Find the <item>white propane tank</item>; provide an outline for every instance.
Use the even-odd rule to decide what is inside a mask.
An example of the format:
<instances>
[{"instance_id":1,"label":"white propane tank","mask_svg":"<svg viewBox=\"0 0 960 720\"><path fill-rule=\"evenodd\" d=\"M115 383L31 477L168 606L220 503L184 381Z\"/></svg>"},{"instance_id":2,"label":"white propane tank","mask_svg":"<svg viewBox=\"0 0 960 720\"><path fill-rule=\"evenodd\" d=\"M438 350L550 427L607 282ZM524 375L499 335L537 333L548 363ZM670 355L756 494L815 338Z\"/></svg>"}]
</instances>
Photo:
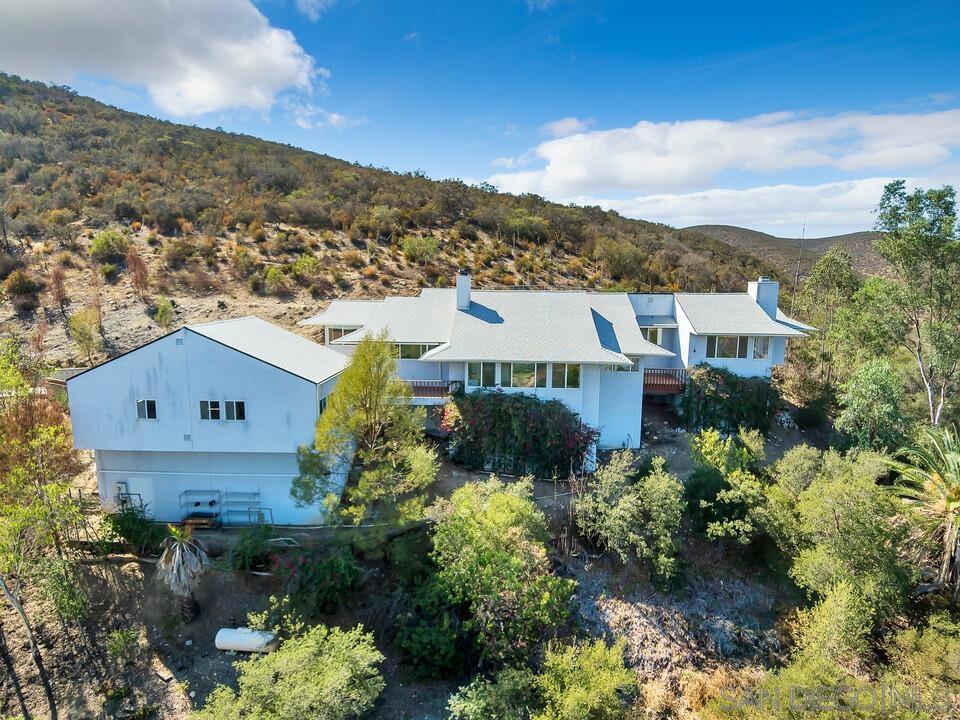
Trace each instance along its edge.
<instances>
[{"instance_id":1,"label":"white propane tank","mask_svg":"<svg viewBox=\"0 0 960 720\"><path fill-rule=\"evenodd\" d=\"M279 640L275 633L242 627L240 628L223 628L218 631L215 638L215 647L220 650L229 650L247 652L270 652L277 649Z\"/></svg>"}]
</instances>

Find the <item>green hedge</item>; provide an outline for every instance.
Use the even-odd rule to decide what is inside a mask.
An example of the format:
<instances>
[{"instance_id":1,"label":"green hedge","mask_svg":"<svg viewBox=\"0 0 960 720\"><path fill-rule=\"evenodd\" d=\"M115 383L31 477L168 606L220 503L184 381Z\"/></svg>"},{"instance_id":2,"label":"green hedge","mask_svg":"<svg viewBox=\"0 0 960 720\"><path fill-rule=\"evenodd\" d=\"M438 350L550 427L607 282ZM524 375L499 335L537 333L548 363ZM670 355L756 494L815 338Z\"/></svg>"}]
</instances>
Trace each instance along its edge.
<instances>
[{"instance_id":1,"label":"green hedge","mask_svg":"<svg viewBox=\"0 0 960 720\"><path fill-rule=\"evenodd\" d=\"M581 472L588 453L599 437L599 431L583 423L578 415L559 400L542 400L534 396L522 393L516 394L497 391L478 391L456 397L445 407L442 426L452 433L452 457L468 467L488 469L495 472L522 475L529 474L540 477L566 477L572 472Z\"/></svg>"},{"instance_id":2,"label":"green hedge","mask_svg":"<svg viewBox=\"0 0 960 720\"><path fill-rule=\"evenodd\" d=\"M774 386L767 380L759 378L743 378L723 369L702 364L690 369L686 390L681 400L680 411L686 425L691 428L715 428L726 433L736 432L739 427L759 430L766 433L780 404L780 398Z\"/></svg>"}]
</instances>

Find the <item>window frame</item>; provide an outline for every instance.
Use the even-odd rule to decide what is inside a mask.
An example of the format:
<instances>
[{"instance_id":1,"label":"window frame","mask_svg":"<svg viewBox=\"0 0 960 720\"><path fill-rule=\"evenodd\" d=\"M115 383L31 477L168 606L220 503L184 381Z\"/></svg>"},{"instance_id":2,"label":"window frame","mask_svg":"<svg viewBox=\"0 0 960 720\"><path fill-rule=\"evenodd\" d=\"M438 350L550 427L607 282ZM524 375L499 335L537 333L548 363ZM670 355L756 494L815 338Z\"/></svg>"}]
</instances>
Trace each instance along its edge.
<instances>
[{"instance_id":1,"label":"window frame","mask_svg":"<svg viewBox=\"0 0 960 720\"><path fill-rule=\"evenodd\" d=\"M246 422L245 401L227 400L224 403L224 419L229 421Z\"/></svg>"},{"instance_id":2,"label":"window frame","mask_svg":"<svg viewBox=\"0 0 960 720\"><path fill-rule=\"evenodd\" d=\"M501 363L501 386L506 387L524 389L547 388L547 363L543 363L532 361L524 361L522 362ZM514 365L528 366L532 366L532 384L516 385L514 380L515 374ZM507 369L506 377L508 381L504 382L504 368Z\"/></svg>"},{"instance_id":3,"label":"window frame","mask_svg":"<svg viewBox=\"0 0 960 720\"><path fill-rule=\"evenodd\" d=\"M706 352L707 359L748 359L749 336L735 335L707 335ZM726 340L735 340L736 344L733 355L720 355L721 347L721 341Z\"/></svg>"},{"instance_id":4,"label":"window frame","mask_svg":"<svg viewBox=\"0 0 960 720\"><path fill-rule=\"evenodd\" d=\"M752 358L755 360L768 360L770 357L770 342L771 338L768 336L755 336L753 339L753 347ZM764 349L763 355L758 355L758 347L762 344Z\"/></svg>"},{"instance_id":5,"label":"window frame","mask_svg":"<svg viewBox=\"0 0 960 720\"><path fill-rule=\"evenodd\" d=\"M551 387L558 389L580 389L581 367L581 363L552 363L551 372ZM576 385L570 384L571 370L576 367L575 375L576 379ZM557 384L557 371L562 369L562 384Z\"/></svg>"},{"instance_id":6,"label":"window frame","mask_svg":"<svg viewBox=\"0 0 960 720\"><path fill-rule=\"evenodd\" d=\"M641 326L640 330L643 336L647 341L661 347L662 333L662 328L658 326ZM656 339L651 339L651 335L654 335Z\"/></svg>"},{"instance_id":7,"label":"window frame","mask_svg":"<svg viewBox=\"0 0 960 720\"><path fill-rule=\"evenodd\" d=\"M156 399L140 399L136 401L137 413L137 419L144 420L157 420Z\"/></svg>"},{"instance_id":8,"label":"window frame","mask_svg":"<svg viewBox=\"0 0 960 720\"><path fill-rule=\"evenodd\" d=\"M222 419L221 409L219 400L200 400L200 420L209 421L221 421Z\"/></svg>"},{"instance_id":9,"label":"window frame","mask_svg":"<svg viewBox=\"0 0 960 720\"><path fill-rule=\"evenodd\" d=\"M496 387L496 363L491 361L467 361L466 378L466 386L469 388L489 388ZM477 384L471 381L471 368L477 368ZM489 370L491 374L489 378L485 378L486 372ZM489 385L485 380L490 379Z\"/></svg>"}]
</instances>

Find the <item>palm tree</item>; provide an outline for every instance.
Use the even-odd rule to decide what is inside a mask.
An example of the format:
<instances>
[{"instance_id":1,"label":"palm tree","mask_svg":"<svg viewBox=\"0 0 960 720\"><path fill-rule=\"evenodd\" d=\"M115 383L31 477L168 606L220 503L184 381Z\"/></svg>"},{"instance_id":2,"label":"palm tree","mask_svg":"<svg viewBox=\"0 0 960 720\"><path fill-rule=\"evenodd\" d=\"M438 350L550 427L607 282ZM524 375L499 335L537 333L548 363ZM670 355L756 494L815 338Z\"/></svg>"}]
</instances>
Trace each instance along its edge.
<instances>
[{"instance_id":1,"label":"palm tree","mask_svg":"<svg viewBox=\"0 0 960 720\"><path fill-rule=\"evenodd\" d=\"M925 548L933 547L937 566L936 588L951 591L951 605L956 606L960 591L960 438L954 428L930 428L925 431L922 444L901 450L899 454L900 462L894 461L894 466L901 474L895 490L918 514L922 522Z\"/></svg>"},{"instance_id":2,"label":"palm tree","mask_svg":"<svg viewBox=\"0 0 960 720\"><path fill-rule=\"evenodd\" d=\"M169 524L169 535L163 542L163 551L157 565L157 579L169 588L173 594L180 598L181 615L184 622L190 622L195 618L199 610L193 593L199 579L209 564L209 559L200 541L193 539L189 527L179 528Z\"/></svg>"}]
</instances>

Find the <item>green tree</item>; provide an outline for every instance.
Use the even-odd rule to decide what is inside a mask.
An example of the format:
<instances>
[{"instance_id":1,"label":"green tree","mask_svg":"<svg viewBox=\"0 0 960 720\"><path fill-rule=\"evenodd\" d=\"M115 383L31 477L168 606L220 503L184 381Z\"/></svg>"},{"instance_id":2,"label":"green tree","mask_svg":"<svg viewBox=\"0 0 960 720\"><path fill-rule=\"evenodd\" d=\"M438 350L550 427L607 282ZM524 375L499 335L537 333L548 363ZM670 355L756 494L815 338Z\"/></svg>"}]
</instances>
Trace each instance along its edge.
<instances>
[{"instance_id":1,"label":"green tree","mask_svg":"<svg viewBox=\"0 0 960 720\"><path fill-rule=\"evenodd\" d=\"M451 696L447 704L452 720L529 720L539 703L536 675L528 668L506 667L501 670L491 679L477 678Z\"/></svg>"},{"instance_id":2,"label":"green tree","mask_svg":"<svg viewBox=\"0 0 960 720\"><path fill-rule=\"evenodd\" d=\"M482 483L471 483L455 490L449 501L440 501L434 508L433 557L439 567L438 578L454 602L466 603L471 613L470 628L477 633L485 655L499 662L521 657L540 639L566 622L575 582L552 575L546 544L549 537L545 516L532 500L532 483L528 480L506 485L495 478Z\"/></svg>"},{"instance_id":3,"label":"green tree","mask_svg":"<svg viewBox=\"0 0 960 720\"><path fill-rule=\"evenodd\" d=\"M675 573L679 529L683 512L683 488L679 481L666 471L663 458L654 458L652 470L634 484L632 474L633 455L628 451L615 452L609 462L597 469L594 481L574 500L573 511L579 530L598 544L615 552L624 563L632 556L651 563L653 575L668 581Z\"/></svg>"},{"instance_id":4,"label":"green tree","mask_svg":"<svg viewBox=\"0 0 960 720\"><path fill-rule=\"evenodd\" d=\"M903 397L903 384L890 362L884 359L872 359L863 364L842 387L839 402L842 410L835 424L836 429L848 436L854 445L860 448L884 451L891 450L900 445L904 436L906 421L901 408Z\"/></svg>"},{"instance_id":5,"label":"green tree","mask_svg":"<svg viewBox=\"0 0 960 720\"><path fill-rule=\"evenodd\" d=\"M960 441L954 428L927 430L920 444L902 450L892 466L900 473L895 490L919 517L919 541L916 545L921 554L921 560L934 566L937 585L951 594L951 604L955 606L960 595Z\"/></svg>"},{"instance_id":6,"label":"green tree","mask_svg":"<svg viewBox=\"0 0 960 720\"><path fill-rule=\"evenodd\" d=\"M364 632L361 626L345 631L320 625L312 628L302 635L285 640L275 652L236 663L238 674L238 690L221 685L211 693L202 709L193 715L198 720L351 720L370 710L386 684L378 668L384 657L376 648L372 634Z\"/></svg>"},{"instance_id":7,"label":"green tree","mask_svg":"<svg viewBox=\"0 0 960 720\"><path fill-rule=\"evenodd\" d=\"M820 474L824 462L820 451L806 444L801 444L789 449L774 466L771 472L773 482L765 488L766 504L764 515L764 528L778 546L788 557L792 557L798 552L802 537L797 509L800 494L809 487Z\"/></svg>"},{"instance_id":8,"label":"green tree","mask_svg":"<svg viewBox=\"0 0 960 720\"><path fill-rule=\"evenodd\" d=\"M804 319L817 328L815 343L801 343L795 347L791 344L791 353L798 352L817 369L818 376L825 385L832 386L837 374L836 360L842 356L843 338L838 332L838 312L849 305L861 282L853 268L853 258L843 245L839 243L833 246L816 261L798 299L798 305ZM809 350L815 350L815 355L810 354Z\"/></svg>"},{"instance_id":9,"label":"green tree","mask_svg":"<svg viewBox=\"0 0 960 720\"><path fill-rule=\"evenodd\" d=\"M926 391L931 425L939 425L946 399L956 392L960 378L960 285L960 239L957 234L955 190L949 186L938 189L919 189L908 193L903 179L887 184L878 207L877 229L884 234L873 243L876 250L893 268L898 281L878 281L887 291L889 309L895 312L894 321L882 317L888 308L880 304L869 316L878 320L877 327L892 329L890 340L904 345L916 361L918 373Z\"/></svg>"},{"instance_id":10,"label":"green tree","mask_svg":"<svg viewBox=\"0 0 960 720\"><path fill-rule=\"evenodd\" d=\"M84 308L71 315L68 323L71 337L78 348L87 358L88 363L92 364L94 355L101 347L100 325L99 316L95 308Z\"/></svg>"},{"instance_id":11,"label":"green tree","mask_svg":"<svg viewBox=\"0 0 960 720\"><path fill-rule=\"evenodd\" d=\"M790 572L795 581L815 597L824 598L842 582L859 592L868 609L872 625L892 616L900 607L916 580L916 570L901 554L910 532L909 524L899 514L896 500L887 489L877 484L877 480L886 470L883 460L866 452L852 458L843 458L836 454L825 455L823 468L815 481L800 494L796 508L800 523L801 545Z\"/></svg>"},{"instance_id":12,"label":"green tree","mask_svg":"<svg viewBox=\"0 0 960 720\"><path fill-rule=\"evenodd\" d=\"M365 338L358 344L348 366L342 374L317 425L314 449L300 449L301 472L292 485L291 494L299 504L312 504L327 497L330 488L329 473L332 466L349 464L355 451L364 467L357 484L345 488L348 505L343 511L357 523L367 516L373 503L384 500L405 517L418 513L424 499L418 494L435 479L438 464L435 451L422 443L425 414L423 408L410 405L411 390L409 385L396 377L396 361L393 351L394 345L383 335Z\"/></svg>"}]
</instances>

